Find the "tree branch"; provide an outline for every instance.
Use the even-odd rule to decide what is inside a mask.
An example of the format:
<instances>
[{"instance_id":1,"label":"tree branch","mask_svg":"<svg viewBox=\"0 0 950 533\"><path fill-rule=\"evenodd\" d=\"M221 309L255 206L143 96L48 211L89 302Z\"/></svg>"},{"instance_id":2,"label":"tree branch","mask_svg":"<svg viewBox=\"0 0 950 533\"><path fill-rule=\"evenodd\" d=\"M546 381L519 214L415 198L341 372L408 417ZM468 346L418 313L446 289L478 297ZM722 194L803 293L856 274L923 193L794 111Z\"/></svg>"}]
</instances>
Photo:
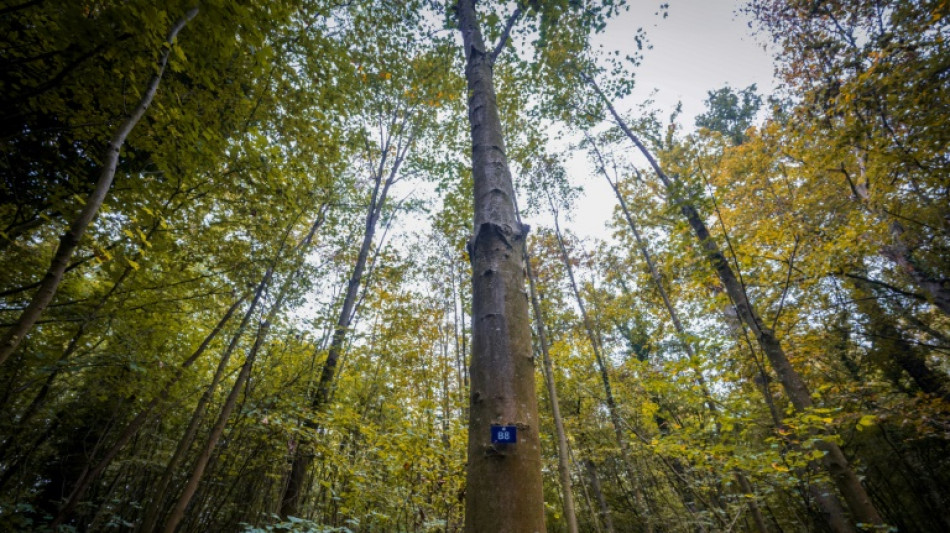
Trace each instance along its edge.
<instances>
[{"instance_id":1,"label":"tree branch","mask_svg":"<svg viewBox=\"0 0 950 533\"><path fill-rule=\"evenodd\" d=\"M519 3L513 13L509 16L502 34L493 50L489 56L491 64L494 64L498 56L509 39L510 33L514 25L523 13L522 5Z\"/></svg>"}]
</instances>

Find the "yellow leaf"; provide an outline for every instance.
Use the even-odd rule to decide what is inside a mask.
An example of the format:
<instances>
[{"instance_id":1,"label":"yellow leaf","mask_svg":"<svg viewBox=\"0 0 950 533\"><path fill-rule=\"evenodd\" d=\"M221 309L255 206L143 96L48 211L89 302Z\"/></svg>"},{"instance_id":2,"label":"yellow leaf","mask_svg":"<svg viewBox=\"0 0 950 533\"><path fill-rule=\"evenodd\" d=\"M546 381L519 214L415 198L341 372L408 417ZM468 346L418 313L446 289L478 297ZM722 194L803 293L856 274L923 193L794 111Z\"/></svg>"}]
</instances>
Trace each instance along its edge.
<instances>
[{"instance_id":1,"label":"yellow leaf","mask_svg":"<svg viewBox=\"0 0 950 533\"><path fill-rule=\"evenodd\" d=\"M152 246L148 241L146 235L138 228L136 228L136 232L143 244L150 248Z\"/></svg>"},{"instance_id":2,"label":"yellow leaf","mask_svg":"<svg viewBox=\"0 0 950 533\"><path fill-rule=\"evenodd\" d=\"M858 430L862 430L875 424L877 419L875 415L863 415L859 420L857 424Z\"/></svg>"},{"instance_id":3,"label":"yellow leaf","mask_svg":"<svg viewBox=\"0 0 950 533\"><path fill-rule=\"evenodd\" d=\"M129 265L131 267L135 270L139 270L140 266L138 263L130 259L126 258L126 261Z\"/></svg>"}]
</instances>

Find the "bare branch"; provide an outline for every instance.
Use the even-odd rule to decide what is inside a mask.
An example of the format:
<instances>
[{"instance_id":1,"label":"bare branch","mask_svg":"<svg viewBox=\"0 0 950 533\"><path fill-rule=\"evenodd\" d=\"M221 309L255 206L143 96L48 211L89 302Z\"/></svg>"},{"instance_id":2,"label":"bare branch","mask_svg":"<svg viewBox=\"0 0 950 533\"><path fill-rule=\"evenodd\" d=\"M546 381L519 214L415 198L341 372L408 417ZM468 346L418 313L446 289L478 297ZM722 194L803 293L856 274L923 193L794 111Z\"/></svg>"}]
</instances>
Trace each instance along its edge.
<instances>
[{"instance_id":1,"label":"bare branch","mask_svg":"<svg viewBox=\"0 0 950 533\"><path fill-rule=\"evenodd\" d=\"M491 64L494 64L498 56L509 39L510 33L514 25L520 18L523 13L522 5L520 3L509 17L502 34L490 55L490 60Z\"/></svg>"}]
</instances>

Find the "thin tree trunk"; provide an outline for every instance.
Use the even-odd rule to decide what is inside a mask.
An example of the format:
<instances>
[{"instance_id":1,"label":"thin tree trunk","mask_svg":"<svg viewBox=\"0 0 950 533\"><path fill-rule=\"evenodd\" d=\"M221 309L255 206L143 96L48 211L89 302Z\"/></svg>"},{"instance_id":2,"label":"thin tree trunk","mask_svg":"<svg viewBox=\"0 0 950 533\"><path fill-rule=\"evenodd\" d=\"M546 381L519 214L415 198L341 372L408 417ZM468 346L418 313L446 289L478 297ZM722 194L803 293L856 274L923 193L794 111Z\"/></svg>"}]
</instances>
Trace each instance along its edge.
<instances>
[{"instance_id":1,"label":"thin tree trunk","mask_svg":"<svg viewBox=\"0 0 950 533\"><path fill-rule=\"evenodd\" d=\"M173 377L166 383L162 389L142 410L132 421L127 424L118 438L98 463L85 471L76 482L66 502L55 518L53 523L57 525L63 523L72 512L92 482L108 467L119 452L138 432L145 423L154 408L167 399L173 386L183 377L184 371L192 365L204 352L233 314L236 309L246 300L246 296L242 296L228 309L226 313L191 356L183 362Z\"/></svg>"},{"instance_id":2,"label":"thin tree trunk","mask_svg":"<svg viewBox=\"0 0 950 533\"><path fill-rule=\"evenodd\" d=\"M167 49L162 53L156 74L151 79L141 99L133 111L120 126L109 143L103 159L105 163L94 190L85 201L84 206L77 218L72 223L68 231L61 236L59 245L38 290L29 304L12 327L0 339L0 364L4 363L15 350L28 333L55 295L71 257L78 245L86 229L95 217L104 201L115 175L121 148L129 134L145 113L156 93L167 63L176 36L198 12L198 7L194 7L174 23L166 39Z\"/></svg>"},{"instance_id":3,"label":"thin tree trunk","mask_svg":"<svg viewBox=\"0 0 950 533\"><path fill-rule=\"evenodd\" d=\"M757 531L761 533L767 533L768 529L757 502L757 498L754 489L748 479L740 472L736 469L734 475L743 493L751 497L749 502L749 506Z\"/></svg>"},{"instance_id":4,"label":"thin tree trunk","mask_svg":"<svg viewBox=\"0 0 950 533\"><path fill-rule=\"evenodd\" d=\"M526 246L525 259L525 271L528 279L532 306L535 318L538 340L543 360L543 370L545 381L548 391L558 444L558 470L561 483L563 499L563 507L569 533L578 533L578 528L571 481L569 451L563 422L560 411L556 386L553 374L553 368L548 345L545 325L536 288L537 282L530 264L531 260Z\"/></svg>"},{"instance_id":5,"label":"thin tree trunk","mask_svg":"<svg viewBox=\"0 0 950 533\"><path fill-rule=\"evenodd\" d=\"M325 362L310 407L312 413L318 413L329 403L333 382L351 323L354 317L361 283L379 220L391 186L397 181L399 169L412 144L413 132L409 131L405 139L393 145L394 138L391 133L384 144L378 165L374 171L375 184L370 200L365 221L363 237L354 268L349 278L346 291ZM298 516L301 500L306 487L306 478L313 459L308 441L304 438L295 451L285 490L281 500L280 513L281 517ZM385 174L386 154L390 148L395 148L396 155L389 173ZM403 134L408 124L408 118L400 128L399 135ZM311 423L308 429L316 429Z\"/></svg>"},{"instance_id":6,"label":"thin tree trunk","mask_svg":"<svg viewBox=\"0 0 950 533\"><path fill-rule=\"evenodd\" d=\"M653 526L645 496L640 486L640 480L632 466L629 444L624 436L623 426L616 400L613 394L607 367L602 351L602 344L591 321L578 288L569 256L560 231L557 212L552 199L549 194L548 198L554 220L555 234L561 254L562 261L567 272L572 291L581 314L582 321L594 354L604 389L608 411L613 427L624 465L631 484L638 511L641 515L645 531L649 533L653 531Z\"/></svg>"},{"instance_id":7,"label":"thin tree trunk","mask_svg":"<svg viewBox=\"0 0 950 533\"><path fill-rule=\"evenodd\" d=\"M714 418L718 418L718 408L709 390L701 370L695 366L696 354L691 343L688 341L685 329L663 283L662 278L636 223L618 186L617 182L610 178L606 168L606 162L594 141L587 137L598 159L601 172L614 192L629 227L635 238L638 247L643 257L655 286L660 294L675 330L680 344L691 362L691 366L696 374L696 380L703 394L707 408ZM753 497L748 504L758 531L764 533L768 532L750 482L741 471L735 470L734 475L743 491Z\"/></svg>"},{"instance_id":8,"label":"thin tree trunk","mask_svg":"<svg viewBox=\"0 0 950 533\"><path fill-rule=\"evenodd\" d=\"M615 531L610 510L603 493L595 464L590 458L584 461L585 468L591 483L591 487L597 500L599 508L599 514L607 532L612 533Z\"/></svg>"},{"instance_id":9,"label":"thin tree trunk","mask_svg":"<svg viewBox=\"0 0 950 533\"><path fill-rule=\"evenodd\" d=\"M280 253L274 260L275 264L270 266L256 288L251 302L221 359L209 385L201 397L192 414L189 424L174 453L166 467L160 480L152 492L153 496L146 508L142 525L139 529L139 533L153 533L160 517L166 491L174 475L193 442L206 408L212 399L218 384L225 374L231 355L236 348L261 299L266 288L270 285ZM325 203L320 206L315 220L305 238L295 247L295 251L302 255L312 241L317 231L325 221L329 203ZM299 266L285 284L274 306L277 307L284 294L299 273ZM293 222L288 227L284 236L284 242L292 229Z\"/></svg>"},{"instance_id":10,"label":"thin tree trunk","mask_svg":"<svg viewBox=\"0 0 950 533\"><path fill-rule=\"evenodd\" d=\"M230 358L259 303L261 298L273 275L273 267L269 267L256 289L252 300L221 358L210 383L196 405L184 434L180 440L172 457L164 470L161 478L152 491L152 497L146 508L142 525L139 530L142 533L152 533L155 529L168 487L173 477L191 446L197 433L201 421L218 385L226 372Z\"/></svg>"},{"instance_id":11,"label":"thin tree trunk","mask_svg":"<svg viewBox=\"0 0 950 533\"><path fill-rule=\"evenodd\" d=\"M507 21L506 29L493 50L487 49L481 33L473 0L458 0L456 7L458 26L462 36L468 94L468 112L472 145L472 166L474 186L474 228L468 247L473 273L471 384L467 458L465 531L470 532L538 532L545 531L538 413L530 325L523 267L525 238L529 228L517 221L511 173L508 164L493 82L492 65L507 41L509 31L521 15L520 5ZM517 444L495 444L491 442L492 425L517 426Z\"/></svg>"},{"instance_id":12,"label":"thin tree trunk","mask_svg":"<svg viewBox=\"0 0 950 533\"><path fill-rule=\"evenodd\" d=\"M762 350L770 362L795 410L801 412L811 408L813 403L809 390L800 375L791 365L780 343L772 330L766 327L746 296L744 288L737 278L729 263L711 236L704 222L695 208L688 200L678 197L674 185L645 146L626 124L592 78L581 72L580 74L599 95L626 136L631 140L646 159L670 195L670 201L677 205L696 235L699 243L723 284L741 319L753 332ZM883 520L839 446L832 441L819 440L815 447L825 453L822 462L847 502L856 522L878 526L884 524Z\"/></svg>"},{"instance_id":13,"label":"thin tree trunk","mask_svg":"<svg viewBox=\"0 0 950 533\"><path fill-rule=\"evenodd\" d=\"M17 421L18 427L23 428L44 403L51 390L56 379L66 368L65 362L71 358L78 349L88 326L99 318L99 313L134 271L131 265L126 265L119 276L109 289L92 308L84 312L84 318L51 371L40 390ZM159 227L157 220L146 232L145 240L149 241ZM174 193L165 205L172 200ZM0 452L0 458L4 454Z\"/></svg>"},{"instance_id":14,"label":"thin tree trunk","mask_svg":"<svg viewBox=\"0 0 950 533\"><path fill-rule=\"evenodd\" d=\"M170 514L163 529L164 533L173 533L184 516L185 511L196 491L199 483L210 460L214 449L223 434L228 420L237 403L237 399L246 382L249 377L251 369L268 330L270 325L269 321L265 320L260 326L256 341L249 352L220 412L217 420L196 462L191 475Z\"/></svg>"},{"instance_id":15,"label":"thin tree trunk","mask_svg":"<svg viewBox=\"0 0 950 533\"><path fill-rule=\"evenodd\" d=\"M877 349L882 350L898 367L906 372L922 392L939 397L950 403L950 382L944 374L931 370L921 352L904 338L902 332L888 319L887 312L879 303L870 283L852 277L854 285L854 301L860 312L866 316L869 321L868 329Z\"/></svg>"},{"instance_id":16,"label":"thin tree trunk","mask_svg":"<svg viewBox=\"0 0 950 533\"><path fill-rule=\"evenodd\" d=\"M284 282L275 300L259 328L257 336L253 345L246 356L245 361L220 412L218 418L194 467L191 475L170 514L163 529L163 533L174 533L198 487L199 483L210 460L215 447L223 434L229 418L235 407L241 391L248 380L254 363L267 337L271 325L281 311L286 296L296 279L299 269L293 272Z\"/></svg>"},{"instance_id":17,"label":"thin tree trunk","mask_svg":"<svg viewBox=\"0 0 950 533\"><path fill-rule=\"evenodd\" d=\"M950 315L950 286L931 276L916 264L904 236L905 230L902 224L897 220L888 220L892 218L882 209L874 205L871 200L869 183L865 174L863 155L858 152L857 157L862 182L856 183L842 165L840 170L845 177L852 193L852 198L862 206L866 211L879 220L887 223L892 240L892 245L881 247L880 255L890 260L922 290L926 298L946 315Z\"/></svg>"}]
</instances>

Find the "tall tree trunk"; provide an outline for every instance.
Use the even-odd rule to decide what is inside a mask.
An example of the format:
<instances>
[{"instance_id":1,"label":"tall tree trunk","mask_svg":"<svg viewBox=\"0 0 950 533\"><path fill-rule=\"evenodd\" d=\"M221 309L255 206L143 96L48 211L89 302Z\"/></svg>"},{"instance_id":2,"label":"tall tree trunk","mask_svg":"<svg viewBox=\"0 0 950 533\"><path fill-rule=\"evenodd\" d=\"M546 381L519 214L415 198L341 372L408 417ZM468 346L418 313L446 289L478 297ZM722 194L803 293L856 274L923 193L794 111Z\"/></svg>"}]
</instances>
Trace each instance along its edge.
<instances>
[{"instance_id":1,"label":"tall tree trunk","mask_svg":"<svg viewBox=\"0 0 950 533\"><path fill-rule=\"evenodd\" d=\"M750 497L749 506L756 529L760 533L767 533L768 529L760 509L757 502L757 498L753 487L746 476L738 470L734 470L734 476L744 494Z\"/></svg>"},{"instance_id":2,"label":"tall tree trunk","mask_svg":"<svg viewBox=\"0 0 950 533\"><path fill-rule=\"evenodd\" d=\"M656 264L619 188L618 183L610 177L602 154L593 139L587 137L599 162L600 171L614 192L622 211L650 273L652 281L660 294L665 307L672 322L680 344L691 362L696 361L696 353L688 339L686 332L678 313L672 303ZM751 484L745 474L735 469L734 474L742 490L751 497L748 505L757 529L760 533L766 533L767 529ZM701 370L694 364L690 364L696 375L696 381L704 397L707 409L715 420L719 415L718 408L710 392Z\"/></svg>"},{"instance_id":3,"label":"tall tree trunk","mask_svg":"<svg viewBox=\"0 0 950 533\"><path fill-rule=\"evenodd\" d=\"M274 302L260 326L254 343L247 355L239 373L222 407L217 420L193 468L191 475L170 514L163 529L163 533L174 533L198 487L199 483L210 460L214 449L223 434L228 421L237 404L238 397L248 380L254 363L267 337L271 325L281 312L285 298L295 280L299 270L295 270L284 282Z\"/></svg>"},{"instance_id":4,"label":"tall tree trunk","mask_svg":"<svg viewBox=\"0 0 950 533\"><path fill-rule=\"evenodd\" d=\"M270 284L280 255L279 251L272 264L267 270L255 290L253 298L240 323L221 358L210 383L193 411L189 424L174 453L163 472L162 476L152 491L152 497L145 510L143 522L138 531L142 533L153 533L158 523L168 487L179 466L184 459L193 442L205 413L206 407L211 401L217 386L225 374L231 355L236 348L265 291ZM325 221L329 203L324 203L319 209L315 220L305 238L294 249L301 256L297 259L302 261L302 254L311 243L317 231ZM298 274L296 269L284 287L289 287ZM293 227L293 222L287 228L284 239L286 239Z\"/></svg>"},{"instance_id":5,"label":"tall tree trunk","mask_svg":"<svg viewBox=\"0 0 950 533\"><path fill-rule=\"evenodd\" d=\"M353 270L348 280L347 287L330 345L310 407L311 413L319 413L330 401L333 382L351 323L354 317L361 283L378 224L391 186L397 181L399 170L412 144L413 135L411 131L397 142L391 132L381 150L381 157L374 171L374 187L367 210L362 241ZM313 458L308 440L304 437L295 451L285 490L281 499L280 514L284 518L298 515L301 501L306 487L306 480ZM385 168L386 153L394 147L395 158L387 175ZM408 117L400 128L400 136L409 123ZM315 429L314 424L308 423L308 429Z\"/></svg>"},{"instance_id":6,"label":"tall tree trunk","mask_svg":"<svg viewBox=\"0 0 950 533\"><path fill-rule=\"evenodd\" d=\"M104 166L93 191L85 200L83 208L66 233L61 236L59 245L38 290L15 324L0 339L0 364L4 363L15 350L52 300L62 279L71 257L78 245L86 229L95 217L104 201L115 175L121 148L129 134L145 113L156 93L168 61L175 38L184 27L198 12L198 8L194 7L174 23L169 32L166 41L167 47L160 57L157 70L150 81L142 97L132 112L120 126L109 143L103 158Z\"/></svg>"},{"instance_id":7,"label":"tall tree trunk","mask_svg":"<svg viewBox=\"0 0 950 533\"><path fill-rule=\"evenodd\" d=\"M486 49L477 18L473 0L459 0L456 5L459 28L462 34L468 95L468 114L471 130L474 191L474 226L468 249L473 268L472 345L468 458L466 478L466 532L538 532L545 531L538 414L530 327L523 266L525 238L529 228L517 221L511 175L507 160L493 82L493 62L507 40L506 30L493 51ZM491 442L492 425L517 426L517 444L495 444ZM520 16L519 6L505 28L510 29Z\"/></svg>"},{"instance_id":8,"label":"tall tree trunk","mask_svg":"<svg viewBox=\"0 0 950 533\"><path fill-rule=\"evenodd\" d=\"M218 385L224 376L231 356L236 348L260 301L265 290L269 284L273 274L273 267L269 267L258 286L257 286L252 300L244 314L228 345L223 353L210 383L196 405L187 427L174 452L172 457L166 465L161 478L151 491L152 495L145 510L143 522L139 529L140 533L152 533L156 527L169 484L185 457L193 442L205 413L207 406L211 401Z\"/></svg>"},{"instance_id":9,"label":"tall tree trunk","mask_svg":"<svg viewBox=\"0 0 950 533\"><path fill-rule=\"evenodd\" d=\"M639 477L633 467L629 448L629 444L624 436L623 426L617 403L613 393L607 366L603 355L601 339L596 332L578 288L571 261L562 237L559 225L557 211L549 194L548 198L554 221L555 233L564 266L567 272L572 291L581 314L582 321L590 344L594 354L604 389L608 412L615 432L615 436L629 481L633 489L634 498L646 532L653 532L653 526L645 496L640 486Z\"/></svg>"},{"instance_id":10,"label":"tall tree trunk","mask_svg":"<svg viewBox=\"0 0 950 533\"><path fill-rule=\"evenodd\" d=\"M537 283L531 265L530 255L526 246L525 259L525 268L528 279L532 306L535 318L538 340L543 361L543 371L549 397L556 433L558 445L558 468L562 491L564 513L569 533L578 533L578 527L573 496L568 445L559 406L557 391L553 373L553 367L550 356L545 325L537 292Z\"/></svg>"},{"instance_id":11,"label":"tall tree trunk","mask_svg":"<svg viewBox=\"0 0 950 533\"><path fill-rule=\"evenodd\" d=\"M851 279L854 286L854 301L859 311L868 318L868 335L873 337L874 350L880 350L884 356L909 375L920 390L927 394L938 396L950 403L950 382L945 374L932 370L928 365L924 356L917 347L911 345L889 317L887 312L880 304L871 284L855 277Z\"/></svg>"},{"instance_id":12,"label":"tall tree trunk","mask_svg":"<svg viewBox=\"0 0 950 533\"><path fill-rule=\"evenodd\" d=\"M581 72L581 76L599 95L623 132L635 145L648 162L670 195L670 201L676 204L694 232L703 250L736 308L740 318L753 333L777 375L789 399L796 411L803 412L814 406L809 390L798 372L794 370L774 332L765 326L746 295L745 291L696 209L687 199L680 198L672 181L664 172L648 149L630 129L592 78ZM815 446L825 453L822 462L845 499L854 519L858 522L877 526L884 525L883 520L839 446L831 440L819 440Z\"/></svg>"},{"instance_id":13,"label":"tall tree trunk","mask_svg":"<svg viewBox=\"0 0 950 533\"><path fill-rule=\"evenodd\" d=\"M883 209L872 202L870 186L867 176L865 174L864 153L856 153L860 178L857 183L845 169L844 165L839 169L845 177L852 193L852 198L876 219L887 224L892 241L890 245L881 247L880 255L891 261L923 292L925 297L929 301L945 314L950 315L950 285L932 276L918 265L914 259L905 235L905 230L900 221L895 219Z\"/></svg>"},{"instance_id":14,"label":"tall tree trunk","mask_svg":"<svg viewBox=\"0 0 950 533\"><path fill-rule=\"evenodd\" d=\"M590 459L586 459L584 463L587 474L591 484L592 489L598 502L599 514L607 532L608 533L614 533L615 530L610 510L603 493L600 482L594 462Z\"/></svg>"}]
</instances>

